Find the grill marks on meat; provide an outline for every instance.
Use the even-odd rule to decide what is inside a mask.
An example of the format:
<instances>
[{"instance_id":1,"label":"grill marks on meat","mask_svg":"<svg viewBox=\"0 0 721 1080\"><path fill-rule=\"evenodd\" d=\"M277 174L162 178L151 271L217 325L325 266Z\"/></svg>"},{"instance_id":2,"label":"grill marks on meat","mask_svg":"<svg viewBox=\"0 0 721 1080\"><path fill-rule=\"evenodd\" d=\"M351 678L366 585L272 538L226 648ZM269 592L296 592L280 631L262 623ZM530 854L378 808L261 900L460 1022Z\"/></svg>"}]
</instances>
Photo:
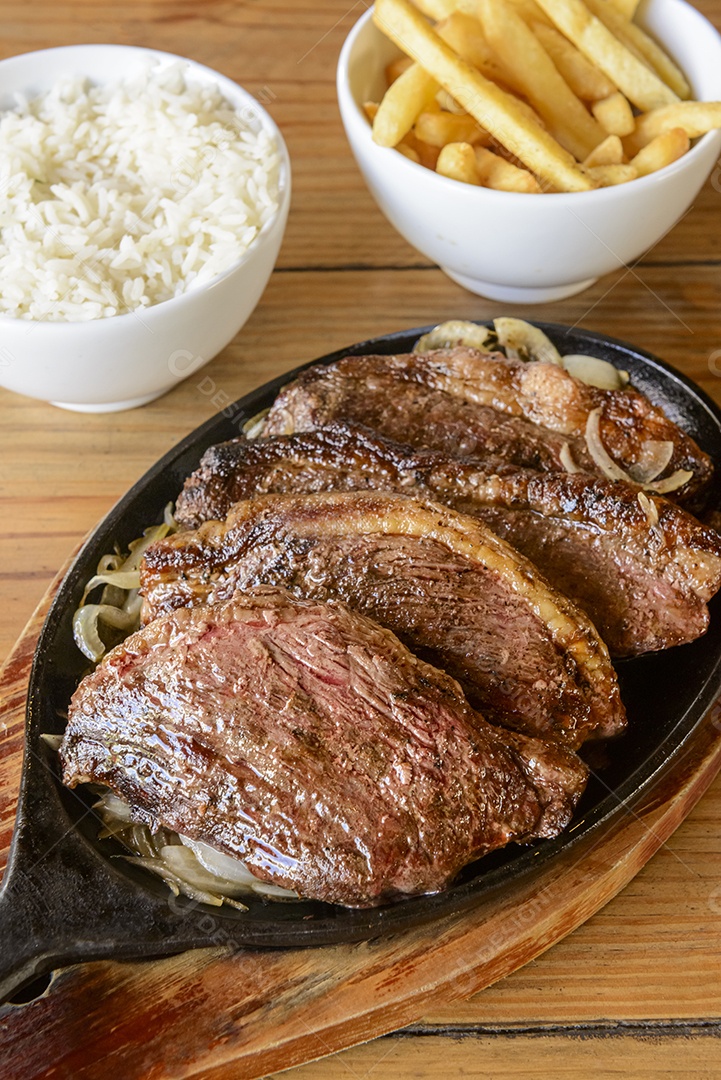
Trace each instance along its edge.
<instances>
[{"instance_id":1,"label":"grill marks on meat","mask_svg":"<svg viewBox=\"0 0 721 1080\"><path fill-rule=\"evenodd\" d=\"M611 391L588 386L555 364L518 361L460 346L421 354L348 357L327 366L310 367L280 392L267 418L263 434L274 435L313 430L335 421L363 424L399 442L465 456L496 455L513 464L543 471L564 471L560 455L566 442L576 463L582 470L601 475L586 446L585 431L589 413L600 407L600 437L608 453L624 470L639 462L647 440L670 441L675 447L666 474L682 469L693 472L693 479L673 494L675 500L697 505L712 475L712 461L696 444L641 393L629 388Z\"/></svg>"},{"instance_id":2,"label":"grill marks on meat","mask_svg":"<svg viewBox=\"0 0 721 1080\"><path fill-rule=\"evenodd\" d=\"M305 896L354 907L443 889L468 862L506 843L556 835L567 824L585 782L586 770L573 753L559 746L492 728L470 709L455 681L410 654L391 633L341 605L301 603L278 593L240 596L224 606L178 610L151 623L115 648L74 694L61 751L64 782L71 786L90 781L105 784L130 803L135 821L170 828L244 860L260 879L294 889Z\"/></svg>"},{"instance_id":3,"label":"grill marks on meat","mask_svg":"<svg viewBox=\"0 0 721 1080\"><path fill-rule=\"evenodd\" d=\"M707 601L721 586L721 537L674 503L650 494L644 507L633 487L586 474L540 473L502 463L455 458L437 451L417 450L393 442L363 428L335 425L312 432L247 441L243 438L209 448L198 469L187 481L176 505L176 519L191 529L210 519L223 519L235 502L263 493L371 490L389 490L438 500L458 511L479 518L539 567L554 587L577 602L591 618L614 656L631 656L691 641L704 633L708 625Z\"/></svg>"},{"instance_id":4,"label":"grill marks on meat","mask_svg":"<svg viewBox=\"0 0 721 1080\"><path fill-rule=\"evenodd\" d=\"M227 601L237 592L259 585L285 586L298 596L319 601L337 597L392 630L415 652L445 669L460 681L472 704L482 709L488 718L533 734L561 737L574 747L588 738L617 734L626 723L616 678L605 646L585 614L548 585L532 564L479 522L434 503L392 494L359 492L263 496L234 505L224 522L208 522L194 532L182 532L150 546L140 569L145 621L174 608Z\"/></svg>"}]
</instances>

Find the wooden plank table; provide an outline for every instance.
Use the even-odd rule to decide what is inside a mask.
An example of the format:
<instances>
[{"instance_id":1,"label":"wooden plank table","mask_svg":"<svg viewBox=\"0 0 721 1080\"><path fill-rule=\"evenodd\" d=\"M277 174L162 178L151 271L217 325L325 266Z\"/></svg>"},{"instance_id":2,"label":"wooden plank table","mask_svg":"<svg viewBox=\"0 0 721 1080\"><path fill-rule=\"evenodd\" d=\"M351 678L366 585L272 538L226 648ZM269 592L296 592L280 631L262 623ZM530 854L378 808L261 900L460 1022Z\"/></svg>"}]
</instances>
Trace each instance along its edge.
<instances>
[{"instance_id":1,"label":"wooden plank table","mask_svg":"<svg viewBox=\"0 0 721 1080\"><path fill-rule=\"evenodd\" d=\"M374 207L346 146L335 104L334 69L341 41L367 4L320 0L203 0L127 0L121 5L65 0L64 4L5 2L0 56L76 42L137 43L191 56L224 72L258 95L284 131L293 162L294 190L290 220L278 267L256 312L234 342L203 371L144 409L102 416L71 414L0 390L0 657L7 655L57 571L85 534L149 465L196 425L254 386L312 357L375 334L455 317L486 319L501 313L501 306L464 292L403 242ZM286 1073L299 1080L323 1080L327 1077L491 1077L721 1076L721 779L717 779L688 818L628 887L577 931L514 974L467 1000L451 993L412 1027ZM636 265L622 268L579 296L528 312L534 318L577 325L622 337L674 363L721 403L721 167L682 222ZM1 847L6 848L18 780L16 767L0 784ZM700 9L721 27L721 0L700 0ZM48 1060L46 1075L73 1076ZM329 1050L320 1038L313 1054L321 1056Z\"/></svg>"}]
</instances>

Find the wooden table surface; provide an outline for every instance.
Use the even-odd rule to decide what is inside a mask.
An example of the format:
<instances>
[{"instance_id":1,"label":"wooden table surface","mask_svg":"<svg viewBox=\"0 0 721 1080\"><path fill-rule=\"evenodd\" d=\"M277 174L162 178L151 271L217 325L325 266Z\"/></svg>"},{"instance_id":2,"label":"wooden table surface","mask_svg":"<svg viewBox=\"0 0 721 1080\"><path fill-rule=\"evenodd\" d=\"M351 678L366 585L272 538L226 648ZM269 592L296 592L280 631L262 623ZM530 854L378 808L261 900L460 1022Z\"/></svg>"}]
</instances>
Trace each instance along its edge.
<instances>
[{"instance_id":1,"label":"wooden table surface","mask_svg":"<svg viewBox=\"0 0 721 1080\"><path fill-rule=\"evenodd\" d=\"M0 390L0 659L8 653L55 573L88 530L158 457L203 420L256 385L306 360L368 336L454 317L488 319L505 311L596 330L629 340L675 364L721 403L721 165L682 222L636 265L623 267L577 297L523 312L468 294L407 245L386 222L365 190L345 141L336 107L334 73L341 42L368 4L346 0L126 0L121 4L68 0L61 4L4 0L0 56L79 42L135 43L188 55L223 72L255 93L280 124L293 161L293 203L278 266L258 308L234 342L197 375L143 409L107 415L77 415ZM581 928L526 967L467 1001L450 1000L412 1027L284 1074L302 1080L332 1077L490 1077L721 1076L721 783L719 778L689 817L629 886ZM721 27L721 0L700 0L700 9ZM12 798L0 808L4 819L11 811Z\"/></svg>"}]
</instances>

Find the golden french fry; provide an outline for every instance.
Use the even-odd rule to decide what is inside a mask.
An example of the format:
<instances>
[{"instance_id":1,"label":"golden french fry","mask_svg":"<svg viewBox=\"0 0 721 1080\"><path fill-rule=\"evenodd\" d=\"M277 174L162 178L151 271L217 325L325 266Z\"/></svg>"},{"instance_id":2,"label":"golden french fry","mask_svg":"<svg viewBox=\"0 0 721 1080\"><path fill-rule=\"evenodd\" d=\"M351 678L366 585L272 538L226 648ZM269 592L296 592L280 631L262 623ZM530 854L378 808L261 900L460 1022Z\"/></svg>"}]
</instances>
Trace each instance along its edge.
<instances>
[{"instance_id":1,"label":"golden french fry","mask_svg":"<svg viewBox=\"0 0 721 1080\"><path fill-rule=\"evenodd\" d=\"M587 6L623 44L647 63L663 81L680 99L689 99L691 92L690 87L684 75L667 54L639 27L618 11L612 0L585 0Z\"/></svg>"},{"instance_id":2,"label":"golden french fry","mask_svg":"<svg viewBox=\"0 0 721 1080\"><path fill-rule=\"evenodd\" d=\"M559 30L591 60L638 109L646 111L679 101L678 95L611 33L601 20L591 13L582 0L538 0L540 5Z\"/></svg>"},{"instance_id":3,"label":"golden french fry","mask_svg":"<svg viewBox=\"0 0 721 1080\"><path fill-rule=\"evenodd\" d=\"M636 170L638 175L642 176L658 170L678 159L689 149L690 141L686 132L681 128L673 128L654 138L634 156L630 163Z\"/></svg>"},{"instance_id":4,"label":"golden french fry","mask_svg":"<svg viewBox=\"0 0 721 1080\"><path fill-rule=\"evenodd\" d=\"M608 97L599 101L592 103L592 111L603 130L612 135L623 136L629 135L635 129L635 121L633 113L627 100L620 92L616 91Z\"/></svg>"},{"instance_id":5,"label":"golden french fry","mask_svg":"<svg viewBox=\"0 0 721 1080\"><path fill-rule=\"evenodd\" d=\"M459 58L431 27L409 0L377 0L374 9L374 21L381 31L418 63L458 101L459 90L464 94L464 103L472 116L533 173L560 191L587 190L594 185L570 154L519 109L515 100L466 62Z\"/></svg>"},{"instance_id":6,"label":"golden french fry","mask_svg":"<svg viewBox=\"0 0 721 1080\"><path fill-rule=\"evenodd\" d=\"M553 61L559 72L577 96L584 101L592 102L608 96L616 90L612 82L594 65L563 35L554 27L533 19L529 25Z\"/></svg>"},{"instance_id":7,"label":"golden french fry","mask_svg":"<svg viewBox=\"0 0 721 1080\"><path fill-rule=\"evenodd\" d=\"M416 149L409 145L405 141L401 141L396 148L401 154L410 160L420 165L420 157Z\"/></svg>"},{"instance_id":8,"label":"golden french fry","mask_svg":"<svg viewBox=\"0 0 721 1080\"><path fill-rule=\"evenodd\" d=\"M584 168L589 169L597 166L618 165L622 164L624 155L623 146L620 138L616 135L608 135L588 156L583 163Z\"/></svg>"},{"instance_id":9,"label":"golden french fry","mask_svg":"<svg viewBox=\"0 0 721 1080\"><path fill-rule=\"evenodd\" d=\"M716 128L721 128L721 102L705 102L687 101L658 109L636 117L634 130L624 141L625 152L632 156L659 134L677 127L683 128L690 138L696 138Z\"/></svg>"},{"instance_id":10,"label":"golden french fry","mask_svg":"<svg viewBox=\"0 0 721 1080\"><path fill-rule=\"evenodd\" d=\"M623 16L628 20L632 20L636 12L638 6L639 0L613 0L614 5Z\"/></svg>"},{"instance_id":11,"label":"golden french fry","mask_svg":"<svg viewBox=\"0 0 721 1080\"><path fill-rule=\"evenodd\" d=\"M404 138L397 148L402 145L411 150L416 154L419 163L430 170L435 170L437 161L439 154L439 148L431 145L423 140L417 137L414 131L410 131Z\"/></svg>"},{"instance_id":12,"label":"golden french fry","mask_svg":"<svg viewBox=\"0 0 721 1080\"><path fill-rule=\"evenodd\" d=\"M528 24L534 21L550 27L552 24L543 10L538 5L535 0L512 0L514 6Z\"/></svg>"},{"instance_id":13,"label":"golden french fry","mask_svg":"<svg viewBox=\"0 0 721 1080\"><path fill-rule=\"evenodd\" d=\"M477 174L480 182L483 186L494 189L527 193L541 193L541 188L536 179L528 170L520 168L496 154L482 147L475 147L475 154Z\"/></svg>"},{"instance_id":14,"label":"golden french fry","mask_svg":"<svg viewBox=\"0 0 721 1080\"><path fill-rule=\"evenodd\" d=\"M633 180L637 178L638 174L635 168L632 164L609 164L607 165L599 165L588 169L589 173L594 179L600 187L612 186Z\"/></svg>"},{"instance_id":15,"label":"golden french fry","mask_svg":"<svg viewBox=\"0 0 721 1080\"><path fill-rule=\"evenodd\" d=\"M488 79L502 86L523 93L522 88L503 64L486 39L480 21L459 10L435 28L443 40L455 51L458 56L476 68ZM474 7L478 0L473 0Z\"/></svg>"},{"instance_id":16,"label":"golden french fry","mask_svg":"<svg viewBox=\"0 0 721 1080\"><path fill-rule=\"evenodd\" d=\"M474 145L484 141L488 141L488 133L481 129L475 120L469 115L457 115L441 112L423 112L418 116L414 128L414 133L418 138L431 145L440 148L450 143L466 143Z\"/></svg>"},{"instance_id":17,"label":"golden french fry","mask_svg":"<svg viewBox=\"0 0 721 1080\"><path fill-rule=\"evenodd\" d=\"M363 110L370 123L372 124L378 111L379 105L375 102L368 101L363 104Z\"/></svg>"},{"instance_id":18,"label":"golden french fry","mask_svg":"<svg viewBox=\"0 0 721 1080\"><path fill-rule=\"evenodd\" d=\"M380 145L388 147L395 146L411 129L420 112L429 108L439 89L438 83L418 64L412 62L389 87L380 104L379 110L373 125L373 139ZM458 13L450 17L436 28L437 33L465 60L482 70L488 79L493 79L500 74L500 68L483 37L479 21ZM464 103L460 102L459 107L464 108ZM457 93L463 92L459 86Z\"/></svg>"},{"instance_id":19,"label":"golden french fry","mask_svg":"<svg viewBox=\"0 0 721 1080\"><path fill-rule=\"evenodd\" d=\"M486 38L507 69L511 71L531 104L545 121L550 131L562 146L579 159L583 159L604 138L604 132L565 82L539 40L511 4L505 0L478 0L478 8Z\"/></svg>"},{"instance_id":20,"label":"golden french fry","mask_svg":"<svg viewBox=\"0 0 721 1080\"><path fill-rule=\"evenodd\" d=\"M457 10L467 10L470 14L474 14L474 7L473 0L466 0L466 3L461 7L463 0L416 0L416 7L427 16L437 21L444 19L453 14Z\"/></svg>"},{"instance_id":21,"label":"golden french fry","mask_svg":"<svg viewBox=\"0 0 721 1080\"><path fill-rule=\"evenodd\" d=\"M480 184L476 167L476 160L473 148L469 143L458 142L448 144L442 148L439 154L435 170L440 174L455 180L474 185Z\"/></svg>"},{"instance_id":22,"label":"golden french fry","mask_svg":"<svg viewBox=\"0 0 721 1080\"><path fill-rule=\"evenodd\" d=\"M419 64L411 64L392 84L387 90L381 102L373 123L372 133L373 139L379 146L394 147L411 129L418 114L432 103L439 85Z\"/></svg>"},{"instance_id":23,"label":"golden french fry","mask_svg":"<svg viewBox=\"0 0 721 1080\"><path fill-rule=\"evenodd\" d=\"M385 73L387 86L390 86L412 63L411 59L404 55L397 58L386 66Z\"/></svg>"}]
</instances>

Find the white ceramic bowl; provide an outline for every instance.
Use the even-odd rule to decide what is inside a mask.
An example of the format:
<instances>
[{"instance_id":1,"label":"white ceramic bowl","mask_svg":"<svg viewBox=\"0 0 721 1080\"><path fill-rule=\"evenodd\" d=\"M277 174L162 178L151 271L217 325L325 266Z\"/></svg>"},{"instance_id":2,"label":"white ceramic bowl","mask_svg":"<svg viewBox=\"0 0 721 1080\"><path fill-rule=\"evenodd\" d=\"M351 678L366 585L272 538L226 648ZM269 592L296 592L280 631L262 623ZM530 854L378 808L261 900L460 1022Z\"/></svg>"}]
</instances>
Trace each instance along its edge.
<instances>
[{"instance_id":1,"label":"white ceramic bowl","mask_svg":"<svg viewBox=\"0 0 721 1080\"><path fill-rule=\"evenodd\" d=\"M0 109L13 106L12 93L19 90L31 96L48 89L63 75L81 74L100 84L132 76L151 61L163 66L184 60L187 76L195 82L216 84L249 126L268 131L277 143L281 158L279 206L273 218L267 222L253 244L232 268L195 290L138 311L85 322L33 321L0 315L0 386L67 408L91 412L115 411L142 405L170 390L214 357L240 330L257 304L275 264L287 220L291 189L290 166L287 148L275 124L253 96L231 80L201 65L166 53L136 47L109 45L78 45L23 54L0 62Z\"/></svg>"},{"instance_id":2,"label":"white ceramic bowl","mask_svg":"<svg viewBox=\"0 0 721 1080\"><path fill-rule=\"evenodd\" d=\"M361 104L380 100L385 86L384 68L399 52L373 24L370 9L353 28L340 53L337 76L339 105L348 140L366 183L382 211L403 237L465 288L495 300L522 303L547 302L572 295L591 285L599 276L623 267L654 245L687 211L721 152L721 132L712 132L701 138L683 158L655 173L622 185L587 192L534 195L502 192L463 184L436 174L393 150L375 145ZM721 39L709 22L683 0L653 0L640 10L639 20L667 49L687 75L696 98L721 100Z\"/></svg>"}]
</instances>

